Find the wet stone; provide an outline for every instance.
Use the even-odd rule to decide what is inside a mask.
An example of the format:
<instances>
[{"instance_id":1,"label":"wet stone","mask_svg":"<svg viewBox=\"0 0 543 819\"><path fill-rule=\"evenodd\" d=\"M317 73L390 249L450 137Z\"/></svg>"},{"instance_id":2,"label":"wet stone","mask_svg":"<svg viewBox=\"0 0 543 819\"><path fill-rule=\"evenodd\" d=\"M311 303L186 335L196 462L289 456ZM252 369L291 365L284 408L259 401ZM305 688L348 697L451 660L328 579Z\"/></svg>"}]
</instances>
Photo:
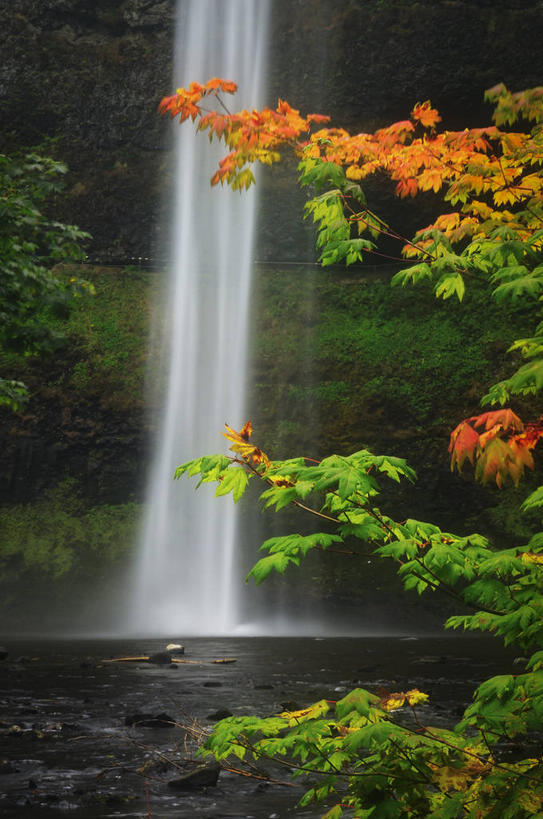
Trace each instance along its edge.
<instances>
[{"instance_id":1,"label":"wet stone","mask_svg":"<svg viewBox=\"0 0 543 819\"><path fill-rule=\"evenodd\" d=\"M181 776L169 781L168 786L177 790L193 790L216 785L220 771L220 766L217 765L201 766Z\"/></svg>"},{"instance_id":2,"label":"wet stone","mask_svg":"<svg viewBox=\"0 0 543 819\"><path fill-rule=\"evenodd\" d=\"M3 758L0 762L0 775L5 775L14 773L18 773L20 769L15 766L12 761Z\"/></svg>"},{"instance_id":3,"label":"wet stone","mask_svg":"<svg viewBox=\"0 0 543 819\"><path fill-rule=\"evenodd\" d=\"M165 665L170 664L172 659L170 653L167 651L160 651L162 652L157 652L149 656L148 662L152 664Z\"/></svg>"},{"instance_id":4,"label":"wet stone","mask_svg":"<svg viewBox=\"0 0 543 819\"><path fill-rule=\"evenodd\" d=\"M138 712L126 717L124 723L127 726L132 726L138 728L171 728L175 720L170 716L164 712L154 715L147 713L142 713Z\"/></svg>"},{"instance_id":5,"label":"wet stone","mask_svg":"<svg viewBox=\"0 0 543 819\"><path fill-rule=\"evenodd\" d=\"M212 713L207 716L207 719L211 721L217 721L233 716L233 714L228 708L222 708L224 709L219 709L215 712Z\"/></svg>"}]
</instances>

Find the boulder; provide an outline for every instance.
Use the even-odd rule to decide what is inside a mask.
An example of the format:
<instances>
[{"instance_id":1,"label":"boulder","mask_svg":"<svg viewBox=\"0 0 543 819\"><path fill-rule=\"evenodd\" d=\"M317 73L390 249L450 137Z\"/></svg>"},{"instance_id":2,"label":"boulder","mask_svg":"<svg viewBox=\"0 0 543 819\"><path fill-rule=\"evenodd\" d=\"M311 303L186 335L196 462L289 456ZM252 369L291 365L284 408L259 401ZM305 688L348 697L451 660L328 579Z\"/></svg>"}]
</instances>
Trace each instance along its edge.
<instances>
[{"instance_id":1,"label":"boulder","mask_svg":"<svg viewBox=\"0 0 543 819\"><path fill-rule=\"evenodd\" d=\"M153 715L148 713L136 712L136 713L129 715L125 718L125 725L129 726L149 728L170 728L175 721L171 716L163 712L159 714Z\"/></svg>"},{"instance_id":2,"label":"boulder","mask_svg":"<svg viewBox=\"0 0 543 819\"><path fill-rule=\"evenodd\" d=\"M148 659L149 663L161 665L166 665L171 663L171 654L167 651L161 651L150 655Z\"/></svg>"},{"instance_id":3,"label":"boulder","mask_svg":"<svg viewBox=\"0 0 543 819\"><path fill-rule=\"evenodd\" d=\"M4 646L0 646L0 660L4 660L7 659L8 655L8 651Z\"/></svg>"},{"instance_id":4,"label":"boulder","mask_svg":"<svg viewBox=\"0 0 543 819\"><path fill-rule=\"evenodd\" d=\"M234 715L228 708L222 708L206 716L209 721L218 721Z\"/></svg>"},{"instance_id":5,"label":"boulder","mask_svg":"<svg viewBox=\"0 0 543 819\"><path fill-rule=\"evenodd\" d=\"M216 785L220 771L220 766L216 764L213 765L201 766L190 771L180 777L173 779L168 782L168 786L180 790L193 790Z\"/></svg>"}]
</instances>

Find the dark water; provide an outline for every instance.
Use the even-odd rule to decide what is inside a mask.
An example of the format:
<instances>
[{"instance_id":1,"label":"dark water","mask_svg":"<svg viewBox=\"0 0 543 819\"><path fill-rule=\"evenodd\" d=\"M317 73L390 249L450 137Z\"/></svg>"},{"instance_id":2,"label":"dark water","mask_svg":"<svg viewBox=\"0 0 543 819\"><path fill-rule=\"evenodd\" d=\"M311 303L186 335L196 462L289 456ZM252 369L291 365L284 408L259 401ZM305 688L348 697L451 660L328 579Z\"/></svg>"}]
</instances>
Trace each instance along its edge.
<instances>
[{"instance_id":1,"label":"dark water","mask_svg":"<svg viewBox=\"0 0 543 819\"><path fill-rule=\"evenodd\" d=\"M217 786L186 794L173 791L166 782L179 772L164 762L164 766L137 770L160 754L184 768L191 749L181 728L126 727L125 718L139 711L154 715L164 712L183 725L195 719L208 728L211 714L225 707L236 715L253 713L264 716L323 698L338 699L353 686L402 690L418 687L431 695L424 717L429 724L453 724L470 698L475 684L493 673L506 673L512 669L513 655L504 653L497 641L451 636L437 638L245 638L195 639L185 642L187 664L172 666L102 662L107 658L151 653L164 647L165 640L67 641L43 642L2 640L10 656L0 664L0 759L7 761L0 765L0 815L7 817L126 817L232 819L278 819L295 815L308 819L326 812L318 807L295 811L294 806L302 791L299 787L263 783L222 771ZM212 659L237 658L234 664L212 664Z\"/></svg>"}]
</instances>

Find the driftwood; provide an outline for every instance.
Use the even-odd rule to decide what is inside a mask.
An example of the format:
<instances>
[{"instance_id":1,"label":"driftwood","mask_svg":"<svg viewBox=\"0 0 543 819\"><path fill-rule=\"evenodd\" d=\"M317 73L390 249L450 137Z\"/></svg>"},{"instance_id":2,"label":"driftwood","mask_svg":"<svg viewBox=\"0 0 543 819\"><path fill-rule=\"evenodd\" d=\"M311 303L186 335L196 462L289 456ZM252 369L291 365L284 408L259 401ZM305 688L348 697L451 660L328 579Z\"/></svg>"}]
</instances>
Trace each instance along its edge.
<instances>
[{"instance_id":1,"label":"driftwood","mask_svg":"<svg viewBox=\"0 0 543 819\"><path fill-rule=\"evenodd\" d=\"M180 664L193 664L197 665L216 664L225 664L237 662L237 658L225 658L208 661L200 661L185 659L180 659L172 657L170 661L171 663ZM135 656L115 658L105 659L101 662L107 663L122 662L149 662L151 658L147 655L145 656Z\"/></svg>"}]
</instances>

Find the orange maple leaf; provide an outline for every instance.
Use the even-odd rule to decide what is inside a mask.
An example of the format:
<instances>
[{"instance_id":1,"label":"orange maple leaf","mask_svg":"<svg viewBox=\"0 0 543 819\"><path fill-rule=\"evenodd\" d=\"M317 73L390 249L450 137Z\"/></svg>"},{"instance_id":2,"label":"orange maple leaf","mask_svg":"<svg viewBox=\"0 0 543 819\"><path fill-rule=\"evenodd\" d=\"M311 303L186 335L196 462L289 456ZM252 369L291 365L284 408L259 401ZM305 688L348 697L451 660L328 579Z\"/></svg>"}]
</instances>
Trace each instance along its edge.
<instances>
[{"instance_id":1,"label":"orange maple leaf","mask_svg":"<svg viewBox=\"0 0 543 819\"><path fill-rule=\"evenodd\" d=\"M442 120L437 110L432 108L429 99L423 103L417 103L414 107L411 113L412 118L420 122L425 127L432 127Z\"/></svg>"},{"instance_id":2,"label":"orange maple leaf","mask_svg":"<svg viewBox=\"0 0 543 819\"><path fill-rule=\"evenodd\" d=\"M451 434L449 449L451 456L451 471L456 467L460 472L466 459L476 464L475 476L484 483L493 479L500 488L509 477L517 486L526 468L534 469L534 461L531 452L543 436L543 418L525 425L519 417L510 409L502 409L470 417L459 424ZM483 427L481 434L476 431Z\"/></svg>"},{"instance_id":3,"label":"orange maple leaf","mask_svg":"<svg viewBox=\"0 0 543 819\"><path fill-rule=\"evenodd\" d=\"M409 196L413 197L417 194L418 190L418 184L416 179L411 177L412 178L403 179L398 182L396 188L396 194L403 198Z\"/></svg>"}]
</instances>

